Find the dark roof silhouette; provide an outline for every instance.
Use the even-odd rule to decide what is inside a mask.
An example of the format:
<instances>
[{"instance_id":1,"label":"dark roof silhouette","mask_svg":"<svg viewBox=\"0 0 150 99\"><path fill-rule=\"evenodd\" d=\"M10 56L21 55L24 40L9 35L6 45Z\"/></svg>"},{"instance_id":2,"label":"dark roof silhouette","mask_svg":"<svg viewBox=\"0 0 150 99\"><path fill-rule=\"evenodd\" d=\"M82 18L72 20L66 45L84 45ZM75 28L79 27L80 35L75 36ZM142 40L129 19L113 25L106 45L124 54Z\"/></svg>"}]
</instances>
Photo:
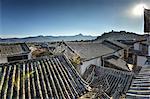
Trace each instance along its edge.
<instances>
[{"instance_id":1,"label":"dark roof silhouette","mask_svg":"<svg viewBox=\"0 0 150 99\"><path fill-rule=\"evenodd\" d=\"M21 98L26 99L30 99L41 98L46 99L51 98L60 99L73 99L78 97L85 93L90 87L88 85L80 76L77 72L72 65L64 55L58 55L51 57L47 58L43 58L31 60L22 61L9 63L4 64L0 64L0 74L1 72L0 81L0 95L1 99Z\"/></svg>"},{"instance_id":2,"label":"dark roof silhouette","mask_svg":"<svg viewBox=\"0 0 150 99\"><path fill-rule=\"evenodd\" d=\"M133 81L127 93L127 98L131 98L129 99L133 98L134 99L134 98L141 99L150 99L150 66L145 66L144 68L143 66L140 72L136 77L137 78L133 79Z\"/></svg>"},{"instance_id":3,"label":"dark roof silhouette","mask_svg":"<svg viewBox=\"0 0 150 99\"><path fill-rule=\"evenodd\" d=\"M133 77L133 73L129 72L126 72L122 71L109 68L100 66L97 66L91 65L85 72L83 76L84 79L89 83L91 87L97 88L100 85L102 85L102 89L111 97L112 96L118 91L120 95L127 92L127 91L129 87ZM119 87L120 85L120 89ZM117 99L116 97L115 99Z\"/></svg>"}]
</instances>

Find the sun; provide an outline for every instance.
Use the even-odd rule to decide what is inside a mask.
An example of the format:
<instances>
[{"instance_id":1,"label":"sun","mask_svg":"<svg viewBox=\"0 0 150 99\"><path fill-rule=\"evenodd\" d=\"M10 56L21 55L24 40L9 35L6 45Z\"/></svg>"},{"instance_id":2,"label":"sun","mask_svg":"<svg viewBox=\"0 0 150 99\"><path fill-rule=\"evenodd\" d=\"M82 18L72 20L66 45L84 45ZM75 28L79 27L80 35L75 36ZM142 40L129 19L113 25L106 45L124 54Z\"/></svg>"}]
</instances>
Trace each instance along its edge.
<instances>
[{"instance_id":1,"label":"sun","mask_svg":"<svg viewBox=\"0 0 150 99\"><path fill-rule=\"evenodd\" d=\"M144 8L147 8L147 5L145 4L139 4L135 6L132 11L133 15L138 16L142 16L144 13Z\"/></svg>"}]
</instances>

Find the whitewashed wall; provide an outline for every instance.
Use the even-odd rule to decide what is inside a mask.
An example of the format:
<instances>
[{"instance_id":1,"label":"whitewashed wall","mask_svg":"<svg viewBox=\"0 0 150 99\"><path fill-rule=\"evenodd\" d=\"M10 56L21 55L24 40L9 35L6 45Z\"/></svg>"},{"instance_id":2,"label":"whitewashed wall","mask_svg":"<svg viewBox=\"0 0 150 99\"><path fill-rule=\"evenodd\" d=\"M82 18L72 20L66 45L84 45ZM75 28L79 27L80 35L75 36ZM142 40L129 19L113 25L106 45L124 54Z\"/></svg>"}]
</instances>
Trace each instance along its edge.
<instances>
[{"instance_id":1,"label":"whitewashed wall","mask_svg":"<svg viewBox=\"0 0 150 99\"><path fill-rule=\"evenodd\" d=\"M28 55L28 59L31 59L32 55L31 51Z\"/></svg>"},{"instance_id":2,"label":"whitewashed wall","mask_svg":"<svg viewBox=\"0 0 150 99\"><path fill-rule=\"evenodd\" d=\"M147 59L146 57L142 56L137 56L137 66L144 66Z\"/></svg>"},{"instance_id":3,"label":"whitewashed wall","mask_svg":"<svg viewBox=\"0 0 150 99\"><path fill-rule=\"evenodd\" d=\"M134 50L140 50L140 44L139 43L135 43L134 46Z\"/></svg>"},{"instance_id":4,"label":"whitewashed wall","mask_svg":"<svg viewBox=\"0 0 150 99\"><path fill-rule=\"evenodd\" d=\"M100 57L98 58L87 61L83 62L83 63L80 67L80 73L82 76L88 66L92 65L91 64L99 66L101 65L101 58Z\"/></svg>"},{"instance_id":5,"label":"whitewashed wall","mask_svg":"<svg viewBox=\"0 0 150 99\"><path fill-rule=\"evenodd\" d=\"M150 56L150 44L148 47L148 56Z\"/></svg>"}]
</instances>

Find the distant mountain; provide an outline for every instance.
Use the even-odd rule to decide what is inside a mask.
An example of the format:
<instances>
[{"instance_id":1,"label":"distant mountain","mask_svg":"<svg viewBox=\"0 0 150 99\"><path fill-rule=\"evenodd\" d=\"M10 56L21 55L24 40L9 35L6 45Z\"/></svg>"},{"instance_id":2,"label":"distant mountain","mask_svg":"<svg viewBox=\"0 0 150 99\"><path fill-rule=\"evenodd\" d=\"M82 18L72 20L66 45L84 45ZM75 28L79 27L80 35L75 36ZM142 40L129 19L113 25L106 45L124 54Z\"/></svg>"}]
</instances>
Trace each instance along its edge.
<instances>
[{"instance_id":1,"label":"distant mountain","mask_svg":"<svg viewBox=\"0 0 150 99\"><path fill-rule=\"evenodd\" d=\"M75 41L88 40L92 40L96 39L96 36L92 36L88 35L90 36L79 34L78 35L72 36L36 36L32 37L18 38L0 38L0 43L9 43L9 42L13 43L18 42L47 42L60 41L64 40L65 41Z\"/></svg>"},{"instance_id":2,"label":"distant mountain","mask_svg":"<svg viewBox=\"0 0 150 99\"><path fill-rule=\"evenodd\" d=\"M141 40L141 39L145 38L146 35L140 35L132 32L120 31L121 32L114 31L110 31L112 32L105 33L100 36L99 36L93 41L102 41L106 39L113 40Z\"/></svg>"}]
</instances>

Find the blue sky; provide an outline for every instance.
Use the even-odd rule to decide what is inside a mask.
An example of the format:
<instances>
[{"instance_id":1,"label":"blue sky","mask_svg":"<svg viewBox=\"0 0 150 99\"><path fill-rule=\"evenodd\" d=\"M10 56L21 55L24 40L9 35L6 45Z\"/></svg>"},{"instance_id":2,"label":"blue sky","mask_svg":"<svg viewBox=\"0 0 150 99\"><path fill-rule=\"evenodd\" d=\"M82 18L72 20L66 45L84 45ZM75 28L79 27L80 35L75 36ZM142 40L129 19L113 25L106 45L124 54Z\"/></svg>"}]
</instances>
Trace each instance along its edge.
<instances>
[{"instance_id":1,"label":"blue sky","mask_svg":"<svg viewBox=\"0 0 150 99\"><path fill-rule=\"evenodd\" d=\"M1 8L0 13L0 36L4 38L11 37L24 37L28 36L45 35L75 35L81 33L85 35L100 35L105 32L108 32L112 30L120 31L123 30L131 32L141 33L142 35L143 31L143 16L138 17L134 17L132 16L132 12L130 12L134 6L140 3L144 3L148 5L150 5L150 0L1 0L0 7Z\"/></svg>"}]
</instances>

